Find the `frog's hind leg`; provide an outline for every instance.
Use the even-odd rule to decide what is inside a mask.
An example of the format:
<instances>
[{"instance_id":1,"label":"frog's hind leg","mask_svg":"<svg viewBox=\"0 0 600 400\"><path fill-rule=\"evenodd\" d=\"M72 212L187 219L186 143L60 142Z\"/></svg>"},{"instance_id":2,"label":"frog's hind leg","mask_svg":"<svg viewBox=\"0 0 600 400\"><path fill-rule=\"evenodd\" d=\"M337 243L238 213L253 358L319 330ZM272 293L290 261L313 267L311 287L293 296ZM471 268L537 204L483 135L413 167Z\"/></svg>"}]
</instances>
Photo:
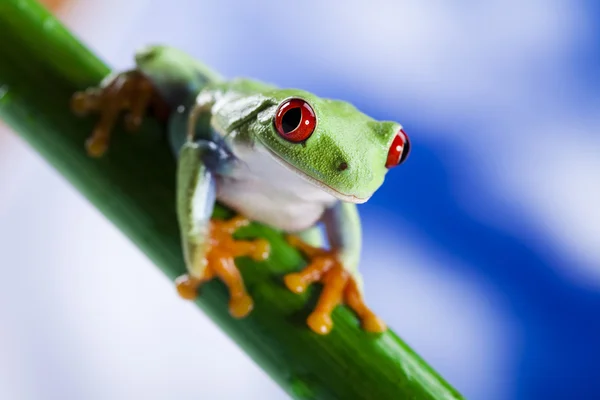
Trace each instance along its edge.
<instances>
[{"instance_id":1,"label":"frog's hind leg","mask_svg":"<svg viewBox=\"0 0 600 400\"><path fill-rule=\"evenodd\" d=\"M88 152L91 156L99 157L105 153L108 148L112 132L122 112L126 112L125 121L127 130L134 132L140 127L145 116L151 114L160 121L164 123L168 121L171 114L182 106L189 107L194 101L197 94L210 82L221 79L218 75L180 50L163 46L150 46L138 51L135 57L136 65L134 69L112 74L104 79L98 87L92 87L74 94L71 100L71 107L74 113L81 116L91 113L98 113L100 118L86 144Z\"/></svg>"},{"instance_id":2,"label":"frog's hind leg","mask_svg":"<svg viewBox=\"0 0 600 400\"><path fill-rule=\"evenodd\" d=\"M149 108L154 109L157 115L166 115L166 106L161 100L149 79L135 69L111 76L104 80L98 88L94 87L75 93L71 100L71 108L76 115L82 116L92 113L100 113L100 118L86 142L86 148L89 156L98 157L104 154L109 145L111 134L121 113L127 111L125 121L127 130L134 133L141 125L144 115Z\"/></svg>"}]
</instances>

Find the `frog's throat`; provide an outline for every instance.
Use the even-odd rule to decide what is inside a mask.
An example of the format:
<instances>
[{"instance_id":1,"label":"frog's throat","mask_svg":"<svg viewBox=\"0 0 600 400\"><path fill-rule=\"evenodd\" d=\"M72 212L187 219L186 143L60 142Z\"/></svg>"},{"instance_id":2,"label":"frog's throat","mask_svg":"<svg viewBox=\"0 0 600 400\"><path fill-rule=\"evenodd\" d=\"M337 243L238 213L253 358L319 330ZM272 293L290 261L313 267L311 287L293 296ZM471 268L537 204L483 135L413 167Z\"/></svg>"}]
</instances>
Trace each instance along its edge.
<instances>
[{"instance_id":1,"label":"frog's throat","mask_svg":"<svg viewBox=\"0 0 600 400\"><path fill-rule=\"evenodd\" d=\"M283 166L304 179L308 182L328 193L340 200L345 202L359 204L365 203L371 196L364 198L358 197L354 195L342 193L321 181L313 177L312 177L295 167L272 151L268 146L264 145L267 150L279 164Z\"/></svg>"}]
</instances>

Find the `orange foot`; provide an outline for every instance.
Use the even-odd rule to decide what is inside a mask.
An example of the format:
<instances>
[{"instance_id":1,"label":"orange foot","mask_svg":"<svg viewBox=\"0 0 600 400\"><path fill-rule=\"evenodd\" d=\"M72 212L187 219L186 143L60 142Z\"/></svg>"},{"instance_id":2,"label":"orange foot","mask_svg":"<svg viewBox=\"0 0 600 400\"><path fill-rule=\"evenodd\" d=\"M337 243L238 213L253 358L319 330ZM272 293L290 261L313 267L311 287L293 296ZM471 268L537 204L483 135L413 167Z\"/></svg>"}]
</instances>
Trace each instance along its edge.
<instances>
[{"instance_id":1,"label":"orange foot","mask_svg":"<svg viewBox=\"0 0 600 400\"><path fill-rule=\"evenodd\" d=\"M236 318L243 318L253 310L253 301L246 291L243 279L234 261L235 257L249 256L256 261L261 261L268 258L270 251L270 245L268 241L261 239L250 241L238 241L233 239L232 235L240 228L251 223L246 217L237 216L227 221L217 220L211 220L209 246L206 257L207 265L201 278L194 278L186 274L176 280L177 289L181 297L191 300L197 298L197 290L201 284L216 277L223 281L229 290L230 295L229 310L231 315Z\"/></svg>"},{"instance_id":2,"label":"orange foot","mask_svg":"<svg viewBox=\"0 0 600 400\"><path fill-rule=\"evenodd\" d=\"M310 259L310 263L305 269L298 273L292 273L285 276L284 281L286 285L292 292L303 293L311 283L318 282L322 283L324 287L317 304L314 310L307 319L307 323L314 332L324 335L330 332L333 327L331 314L336 306L343 302L353 310L361 321L362 326L366 331L379 333L384 332L387 328L384 322L373 313L365 304L355 279L344 269L334 252L308 245L296 236L290 236L287 241L302 252Z\"/></svg>"},{"instance_id":3,"label":"orange foot","mask_svg":"<svg viewBox=\"0 0 600 400\"><path fill-rule=\"evenodd\" d=\"M84 91L75 93L71 100L71 109L76 115L83 116L93 111L100 115L100 119L91 135L86 142L86 148L89 155L93 157L99 157L103 155L108 147L112 131L122 111L128 111L125 120L127 130L134 132L141 126L143 118L150 108L160 118L164 118L168 112L167 106L159 96L149 79L136 70L132 70L117 74L104 85L89 88Z\"/></svg>"}]
</instances>

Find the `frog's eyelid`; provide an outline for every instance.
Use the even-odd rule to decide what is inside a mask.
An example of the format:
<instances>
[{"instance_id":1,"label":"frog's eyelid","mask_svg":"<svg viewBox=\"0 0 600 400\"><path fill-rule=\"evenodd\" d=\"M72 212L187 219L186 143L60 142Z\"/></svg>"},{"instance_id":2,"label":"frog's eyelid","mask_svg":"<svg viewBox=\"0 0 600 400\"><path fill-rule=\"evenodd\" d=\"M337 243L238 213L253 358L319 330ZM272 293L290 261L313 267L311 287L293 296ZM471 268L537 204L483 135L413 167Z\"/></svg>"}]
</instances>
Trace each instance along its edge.
<instances>
[{"instance_id":1,"label":"frog's eyelid","mask_svg":"<svg viewBox=\"0 0 600 400\"><path fill-rule=\"evenodd\" d=\"M257 116L257 119L259 123L264 124L271 123L276 111L277 105L276 103L273 103L265 109L259 112Z\"/></svg>"}]
</instances>

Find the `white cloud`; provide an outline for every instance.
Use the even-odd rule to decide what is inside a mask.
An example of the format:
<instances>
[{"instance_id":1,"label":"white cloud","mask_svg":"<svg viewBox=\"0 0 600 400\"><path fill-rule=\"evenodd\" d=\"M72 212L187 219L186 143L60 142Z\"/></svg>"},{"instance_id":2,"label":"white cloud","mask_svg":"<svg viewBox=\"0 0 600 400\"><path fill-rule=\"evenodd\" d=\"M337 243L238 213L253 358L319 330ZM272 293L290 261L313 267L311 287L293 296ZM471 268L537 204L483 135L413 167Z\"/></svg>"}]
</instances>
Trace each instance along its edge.
<instances>
[{"instance_id":1,"label":"white cloud","mask_svg":"<svg viewBox=\"0 0 600 400\"><path fill-rule=\"evenodd\" d=\"M498 197L508 197L519 203L514 205L535 221L540 229L549 236L555 251L565 257L565 262L557 264L564 267L557 271L578 284L600 288L600 190L598 183L600 176L600 139L588 133L594 130L591 126L582 132L577 123L569 123L565 120L522 128L530 132L535 130L537 134L523 136L508 159L499 161L493 181L497 183L495 192ZM536 238L531 238L531 244L535 246ZM594 125L600 129L600 124Z\"/></svg>"},{"instance_id":2,"label":"white cloud","mask_svg":"<svg viewBox=\"0 0 600 400\"><path fill-rule=\"evenodd\" d=\"M298 58L315 69L347 81L360 88L371 101L389 109L390 102L413 110L419 114L441 117L460 115L462 119L477 118L482 109L491 114L499 106L510 104L516 97L530 98L528 88L532 82L539 82L539 76L548 72L548 65L554 65L553 70L560 67L571 44L580 37L587 23L572 2L539 0L523 2L517 0L457 3L413 0L406 1L376 0L367 2L355 1L315 1L294 4L285 3L239 6L250 15L292 15L302 24L291 24L287 18L270 18L266 27L254 35L284 54L289 53L292 63ZM263 38L276 32L281 32L273 38Z\"/></svg>"}]
</instances>

